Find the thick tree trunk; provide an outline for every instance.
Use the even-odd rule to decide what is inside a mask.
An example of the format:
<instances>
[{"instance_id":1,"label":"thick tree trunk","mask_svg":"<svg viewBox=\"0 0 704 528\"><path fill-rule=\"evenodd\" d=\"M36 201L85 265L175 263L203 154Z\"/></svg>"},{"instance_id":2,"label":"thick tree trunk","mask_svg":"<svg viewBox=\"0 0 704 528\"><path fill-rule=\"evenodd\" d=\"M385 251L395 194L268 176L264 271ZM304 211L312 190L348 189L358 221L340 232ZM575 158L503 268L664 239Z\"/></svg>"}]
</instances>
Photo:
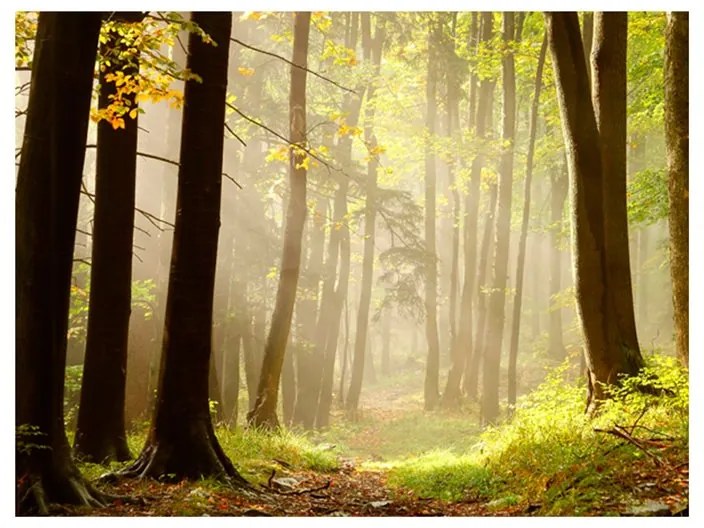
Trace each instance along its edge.
<instances>
[{"instance_id":1,"label":"thick tree trunk","mask_svg":"<svg viewBox=\"0 0 704 528\"><path fill-rule=\"evenodd\" d=\"M625 339L620 335L614 303L609 293L610 283L605 235L604 188L600 138L590 96L590 88L577 13L546 13L549 39L552 55L570 173L570 189L572 221L572 246L575 254L573 259L577 305L585 340L585 353L589 377L588 409L593 410L606 395L605 387L619 382L619 376L636 374L644 363L638 350L628 347ZM597 32L598 38L611 38L610 31Z\"/></svg>"},{"instance_id":2,"label":"thick tree trunk","mask_svg":"<svg viewBox=\"0 0 704 528\"><path fill-rule=\"evenodd\" d=\"M426 121L427 137L425 143L425 242L426 260L425 302L427 353L424 389L424 410L431 410L436 407L439 397L439 343L437 321L437 277L436 230L436 175L435 158L432 147L432 141L435 134L435 124L437 112L436 96L437 74L437 62L439 58L436 50L439 28L431 27L428 36L428 57L426 91ZM431 26L435 26L438 22L432 21Z\"/></svg>"},{"instance_id":3,"label":"thick tree trunk","mask_svg":"<svg viewBox=\"0 0 704 528\"><path fill-rule=\"evenodd\" d=\"M290 196L288 205L280 274L275 307L267 340L255 407L248 415L248 423L254 426L275 428L279 426L276 414L279 381L290 330L300 268L302 235L306 214L306 170L303 164L305 153L292 151L290 157ZM295 145L306 145L306 70L292 66L289 112L290 120L290 142ZM296 12L294 26L293 63L306 68L307 62L308 40L311 16L309 12Z\"/></svg>"},{"instance_id":4,"label":"thick tree trunk","mask_svg":"<svg viewBox=\"0 0 704 528\"><path fill-rule=\"evenodd\" d=\"M483 373L482 416L483 423L494 423L499 417L499 389L500 369L505 313L505 293L507 285L514 156L516 90L514 56L512 51L504 54L502 62L503 106L502 138L505 145L501 155L498 188L498 197L496 213L496 237L493 280L488 309L489 317L487 331ZM502 26L504 43L508 45L515 40L515 24L513 12L504 12Z\"/></svg>"},{"instance_id":5,"label":"thick tree trunk","mask_svg":"<svg viewBox=\"0 0 704 528\"><path fill-rule=\"evenodd\" d=\"M566 352L563 342L562 308L553 306L553 299L561 292L562 264L562 256L558 246L559 235L562 225L563 210L568 188L568 177L565 170L561 170L551 175L551 193L550 197L551 215L550 240L549 287L549 335L548 356L556 361L563 361Z\"/></svg>"},{"instance_id":6,"label":"thick tree trunk","mask_svg":"<svg viewBox=\"0 0 704 528\"><path fill-rule=\"evenodd\" d=\"M630 264L626 195L627 179L626 157L627 121L627 34L628 14L624 12L618 13L599 13L594 14L594 43L591 56L592 70L592 99L600 139L602 170L606 269L609 285L607 295L611 296L615 311L618 330L623 345L635 355L640 356L640 349L636 330Z\"/></svg>"},{"instance_id":7,"label":"thick tree trunk","mask_svg":"<svg viewBox=\"0 0 704 528\"><path fill-rule=\"evenodd\" d=\"M167 297L164 333L156 408L142 453L132 466L121 472L125 476L177 480L185 478L196 479L211 476L242 485L246 484L220 446L214 432L208 405L208 381L212 350L212 330L213 302L220 214L223 137L231 13L210 13L194 12L192 18L218 45L207 44L195 33L190 34L188 68L202 77L203 82L186 81L174 239Z\"/></svg>"},{"instance_id":8,"label":"thick tree trunk","mask_svg":"<svg viewBox=\"0 0 704 528\"><path fill-rule=\"evenodd\" d=\"M539 101L543 82L543 72L547 48L547 34L545 34L541 46L536 72L533 96L529 120L529 137L526 161L526 174L524 182L522 220L518 246L516 272L516 290L513 307L511 330L511 337L508 362L508 404L511 409L515 406L517 393L517 363L522 307L527 234L530 216L531 194L531 188L536 137Z\"/></svg>"},{"instance_id":9,"label":"thick tree trunk","mask_svg":"<svg viewBox=\"0 0 704 528\"><path fill-rule=\"evenodd\" d=\"M476 155L472 163L467 201L465 205L464 236L465 250L464 248L465 267L460 312L460 330L458 334L458 346L463 347L465 360L463 387L466 394L476 394L476 376L471 375L473 360L476 353L473 349L472 342L473 317L472 310L472 299L475 292L475 287L477 264L477 233L479 198L481 175L481 170L484 164L484 156L481 152ZM481 80L478 92L476 126L476 137L480 140L485 138L491 113L493 92L495 81L491 79L486 78ZM481 42L489 42L492 37L493 13L484 11L481 15Z\"/></svg>"},{"instance_id":10,"label":"thick tree trunk","mask_svg":"<svg viewBox=\"0 0 704 528\"><path fill-rule=\"evenodd\" d=\"M47 514L49 505L55 502L86 505L103 505L103 498L81 475L72 460L64 428L63 401L71 272L93 76L101 17L101 13L56 13L42 12L39 16L33 63L29 101L16 188L16 391L16 514Z\"/></svg>"},{"instance_id":11,"label":"thick tree trunk","mask_svg":"<svg viewBox=\"0 0 704 528\"><path fill-rule=\"evenodd\" d=\"M356 416L363 379L373 275L375 230L377 173L379 163L377 155L372 155L368 161L367 171L365 213L364 218L365 232L360 301L358 310L352 369L350 383L345 404L347 411L352 417ZM384 30L383 26L377 26L374 39L371 38L371 22L369 13L362 13L362 27L365 62L373 64L375 77L379 75L384 36ZM368 105L365 114L365 125L364 134L368 149L373 152L378 145L373 130L375 112L373 105ZM367 101L373 100L375 90L374 85L370 83L367 93Z\"/></svg>"},{"instance_id":12,"label":"thick tree trunk","mask_svg":"<svg viewBox=\"0 0 704 528\"><path fill-rule=\"evenodd\" d=\"M688 12L674 12L669 14L666 35L665 76L665 127L667 151L669 190L670 267L672 280L676 352L682 363L687 366L689 357L689 269L688 265L689 259L688 242L689 232L688 197L689 193L688 162L689 94L688 90L689 78L688 62L689 28Z\"/></svg>"},{"instance_id":13,"label":"thick tree trunk","mask_svg":"<svg viewBox=\"0 0 704 528\"><path fill-rule=\"evenodd\" d=\"M105 119L98 124L97 142L96 181L92 246L90 302L80 404L73 453L79 458L98 463L127 460L131 457L125 435L125 394L128 332L131 309L131 287L137 140L137 119L124 115L125 130L116 129ZM100 74L99 108L107 108L117 90L114 82L108 82L105 77L121 72L125 75L134 75L139 69L139 63L121 59L121 55L131 43L125 40L113 28L100 53L110 62ZM131 94L126 96L131 108L136 108L135 95Z\"/></svg>"}]
</instances>

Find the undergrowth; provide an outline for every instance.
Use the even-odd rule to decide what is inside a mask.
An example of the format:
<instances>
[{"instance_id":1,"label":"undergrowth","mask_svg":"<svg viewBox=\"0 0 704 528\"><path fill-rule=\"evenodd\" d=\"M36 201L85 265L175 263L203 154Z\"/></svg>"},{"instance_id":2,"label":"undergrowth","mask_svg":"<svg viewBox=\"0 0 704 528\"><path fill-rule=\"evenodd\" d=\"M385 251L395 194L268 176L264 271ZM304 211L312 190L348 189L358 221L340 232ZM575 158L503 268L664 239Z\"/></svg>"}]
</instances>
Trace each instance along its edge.
<instances>
[{"instance_id":1,"label":"undergrowth","mask_svg":"<svg viewBox=\"0 0 704 528\"><path fill-rule=\"evenodd\" d=\"M321 472L334 471L339 466L337 452L327 446L316 446L304 436L287 430L273 431L240 428L233 430L224 427L216 428L216 434L222 447L242 476L253 484L264 483L274 469L280 474L284 474L288 471L309 470ZM112 463L108 467L98 464L80 463L81 471L90 479L94 479L107 472L118 470L126 464ZM128 444L133 456L138 456L144 444L146 436L146 427L131 431L128 437Z\"/></svg>"},{"instance_id":2,"label":"undergrowth","mask_svg":"<svg viewBox=\"0 0 704 528\"><path fill-rule=\"evenodd\" d=\"M592 512L611 503L628 502L635 472L651 470L655 473L673 470L672 461L685 465L688 458L688 373L671 357L653 355L648 357L648 366L639 377L624 380L622 387L613 391L613 398L605 403L597 417L590 419L584 414L585 388L565 378L566 365L555 369L538 389L520 399L513 416L502 424L484 431L475 445L461 454L448 450L437 450L418 456L375 466L389 470L389 483L393 486L413 489L419 496L456 500L479 500L502 506L521 503L546 515L577 515ZM656 446L644 449L604 431L612 431L621 426L635 438L654 439ZM665 390L670 395L652 396L635 389L643 384Z\"/></svg>"}]
</instances>

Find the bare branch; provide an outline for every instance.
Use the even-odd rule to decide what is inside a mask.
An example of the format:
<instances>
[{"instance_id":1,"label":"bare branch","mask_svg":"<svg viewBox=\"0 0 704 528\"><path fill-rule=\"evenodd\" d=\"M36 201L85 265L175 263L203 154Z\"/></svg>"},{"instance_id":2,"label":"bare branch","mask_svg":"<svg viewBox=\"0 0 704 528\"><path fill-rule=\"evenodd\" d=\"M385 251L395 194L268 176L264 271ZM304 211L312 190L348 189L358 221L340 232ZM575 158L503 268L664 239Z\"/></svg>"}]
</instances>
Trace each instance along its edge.
<instances>
[{"instance_id":1,"label":"bare branch","mask_svg":"<svg viewBox=\"0 0 704 528\"><path fill-rule=\"evenodd\" d=\"M281 60L294 67L305 71L336 86L341 89L356 95L355 91L342 85L335 81L305 67L301 66L282 56L253 46L245 43L237 38L231 37L230 40L246 48Z\"/></svg>"},{"instance_id":2,"label":"bare branch","mask_svg":"<svg viewBox=\"0 0 704 528\"><path fill-rule=\"evenodd\" d=\"M226 121L224 125L224 126L245 148L247 145L244 141L244 140L239 137L231 128L227 123Z\"/></svg>"}]
</instances>

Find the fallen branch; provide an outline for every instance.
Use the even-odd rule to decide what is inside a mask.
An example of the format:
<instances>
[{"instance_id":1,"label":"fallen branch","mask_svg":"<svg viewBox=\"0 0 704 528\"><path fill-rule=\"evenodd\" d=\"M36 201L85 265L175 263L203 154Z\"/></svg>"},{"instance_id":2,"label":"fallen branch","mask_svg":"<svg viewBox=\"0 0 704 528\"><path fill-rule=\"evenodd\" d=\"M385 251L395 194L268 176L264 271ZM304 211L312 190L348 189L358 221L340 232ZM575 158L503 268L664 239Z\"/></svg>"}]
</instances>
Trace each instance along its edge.
<instances>
[{"instance_id":1,"label":"fallen branch","mask_svg":"<svg viewBox=\"0 0 704 528\"><path fill-rule=\"evenodd\" d=\"M318 487L312 488L308 488L299 490L287 491L283 491L275 488L272 484L274 483L273 480L276 474L276 470L272 468L272 471L267 481L267 485L261 485L270 491L282 495L292 496L295 495L301 495L311 493L313 493L327 489L331 486L332 482L333 481L329 479L324 485Z\"/></svg>"},{"instance_id":2,"label":"fallen branch","mask_svg":"<svg viewBox=\"0 0 704 528\"><path fill-rule=\"evenodd\" d=\"M631 435L623 428L617 425L614 428L608 429L593 428L594 432L603 433L618 437L635 446L653 460L657 465L662 466L666 465L661 458L654 454L643 445L640 440L635 438Z\"/></svg>"}]
</instances>

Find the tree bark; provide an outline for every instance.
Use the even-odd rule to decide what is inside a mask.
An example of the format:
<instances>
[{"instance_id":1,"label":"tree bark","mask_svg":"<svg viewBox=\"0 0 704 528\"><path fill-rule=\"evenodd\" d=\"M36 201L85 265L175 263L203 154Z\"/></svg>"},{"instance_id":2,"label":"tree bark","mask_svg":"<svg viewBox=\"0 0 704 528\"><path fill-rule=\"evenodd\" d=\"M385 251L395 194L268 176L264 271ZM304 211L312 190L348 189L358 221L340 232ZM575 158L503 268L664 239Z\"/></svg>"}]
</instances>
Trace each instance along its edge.
<instances>
[{"instance_id":1,"label":"tree bark","mask_svg":"<svg viewBox=\"0 0 704 528\"><path fill-rule=\"evenodd\" d=\"M96 506L104 504L103 496L84 479L72 461L64 427L63 400L69 301L74 242L88 125L88 118L101 14L40 12L38 21L26 122L16 188L16 257L16 390L15 416L16 428L16 514L47 514L50 502Z\"/></svg>"},{"instance_id":2,"label":"tree bark","mask_svg":"<svg viewBox=\"0 0 704 528\"><path fill-rule=\"evenodd\" d=\"M231 13L213 13L193 12L192 18L218 45L207 44L195 33L190 33L188 67L202 78L203 83L187 80L185 87L174 239L166 305L165 324L156 407L144 448L135 463L120 473L125 476L174 480L213 477L241 485L247 485L223 451L216 438L210 416L208 401L209 368L212 357L212 330L213 302L220 214L223 137Z\"/></svg>"},{"instance_id":3,"label":"tree bark","mask_svg":"<svg viewBox=\"0 0 704 528\"><path fill-rule=\"evenodd\" d=\"M432 19L428 36L428 57L426 91L426 122L427 136L425 142L425 234L426 268L425 295L426 337L428 346L424 387L424 410L431 410L435 408L439 399L439 342L437 322L437 278L436 227L436 175L435 158L432 148L432 141L435 134L435 123L437 116L436 91L437 81L437 62L439 58L436 48L440 30L437 26L438 22Z\"/></svg>"},{"instance_id":4,"label":"tree bark","mask_svg":"<svg viewBox=\"0 0 704 528\"><path fill-rule=\"evenodd\" d=\"M600 138L603 186L605 251L609 288L607 294L612 297L619 334L623 345L640 357L640 348L636 331L630 263L626 198L627 176L626 162L627 116L627 34L628 14L624 12L599 13L594 16L594 41L591 58L592 68L592 97L597 126Z\"/></svg>"},{"instance_id":5,"label":"tree bark","mask_svg":"<svg viewBox=\"0 0 704 528\"><path fill-rule=\"evenodd\" d=\"M516 290L513 307L511 335L508 363L508 404L510 409L515 406L517 393L517 363L523 293L526 247L526 243L530 216L531 196L531 188L537 128L538 110L543 81L543 72L547 48L547 34L545 34L541 46L536 72L533 97L530 111L529 124L529 137L526 161L526 174L524 182L522 220L518 246L516 272Z\"/></svg>"},{"instance_id":6,"label":"tree bark","mask_svg":"<svg viewBox=\"0 0 704 528\"><path fill-rule=\"evenodd\" d=\"M249 425L276 429L279 425L276 413L279 380L289 335L300 269L302 235L306 214L306 179L307 171L303 165L305 153L293 150L290 155L290 196L288 205L279 283L274 311L266 344L255 407L248 415ZM291 66L291 84L289 110L290 122L290 142L295 145L306 145L306 70ZM307 66L308 41L311 16L309 12L296 12L294 26L293 63L303 67Z\"/></svg>"},{"instance_id":7,"label":"tree bark","mask_svg":"<svg viewBox=\"0 0 704 528\"><path fill-rule=\"evenodd\" d=\"M115 129L106 119L98 123L97 141L96 180L92 245L90 303L80 404L73 452L78 458L99 463L129 460L131 456L127 443L125 429L125 400L128 333L131 308L131 287L138 119L124 115L125 130ZM115 83L106 81L106 77L121 72L125 75L133 75L139 71L138 62L120 58L131 43L125 40L113 28L102 46L101 55L110 62L100 74L99 108L107 108L111 103L110 97L117 92ZM134 93L126 96L130 109L137 109Z\"/></svg>"},{"instance_id":8,"label":"tree bark","mask_svg":"<svg viewBox=\"0 0 704 528\"><path fill-rule=\"evenodd\" d=\"M689 193L688 162L689 94L688 89L689 81L688 68L689 22L687 12L674 12L669 14L666 33L665 76L665 128L667 152L669 191L670 267L673 289L673 300L675 331L675 346L678 357L684 365L688 365L689 353L689 269L688 265L689 259L688 243L689 233L688 197Z\"/></svg>"},{"instance_id":9,"label":"tree bark","mask_svg":"<svg viewBox=\"0 0 704 528\"><path fill-rule=\"evenodd\" d=\"M356 416L362 385L367 338L373 274L375 229L377 173L379 163L377 155L371 155L367 167L366 198L364 219L365 233L360 300L357 315L357 320L352 369L350 383L345 404L347 411L352 417ZM384 36L384 28L378 24L373 40L371 36L371 28L370 13L361 13L363 44L365 62L373 64L375 77L379 75ZM375 114L373 105L367 105L365 115L365 125L364 134L368 149L373 152L377 145L376 137L373 132L374 114ZM375 89L374 84L370 82L367 91L367 102L373 100Z\"/></svg>"},{"instance_id":10,"label":"tree bark","mask_svg":"<svg viewBox=\"0 0 704 528\"><path fill-rule=\"evenodd\" d=\"M624 338L620 335L614 303L609 291L611 285L607 266L604 201L604 171L602 167L601 142L590 94L590 88L577 13L546 13L548 30L570 173L570 199L572 222L572 246L575 253L573 261L578 312L585 340L585 354L589 377L588 411L594 410L607 395L605 388L609 385L619 383L619 376L636 374L644 364L639 351L628 347ZM599 38L609 38L609 32L598 32Z\"/></svg>"},{"instance_id":11,"label":"tree bark","mask_svg":"<svg viewBox=\"0 0 704 528\"><path fill-rule=\"evenodd\" d=\"M497 422L499 414L499 389L500 367L505 314L505 294L507 285L513 175L516 111L514 52L510 51L504 54L502 62L503 105L502 137L505 146L501 154L495 229L496 236L493 281L488 303L488 322L483 373L482 417L484 424ZM503 39L506 45L515 40L515 18L513 12L504 12L502 21Z\"/></svg>"}]
</instances>

